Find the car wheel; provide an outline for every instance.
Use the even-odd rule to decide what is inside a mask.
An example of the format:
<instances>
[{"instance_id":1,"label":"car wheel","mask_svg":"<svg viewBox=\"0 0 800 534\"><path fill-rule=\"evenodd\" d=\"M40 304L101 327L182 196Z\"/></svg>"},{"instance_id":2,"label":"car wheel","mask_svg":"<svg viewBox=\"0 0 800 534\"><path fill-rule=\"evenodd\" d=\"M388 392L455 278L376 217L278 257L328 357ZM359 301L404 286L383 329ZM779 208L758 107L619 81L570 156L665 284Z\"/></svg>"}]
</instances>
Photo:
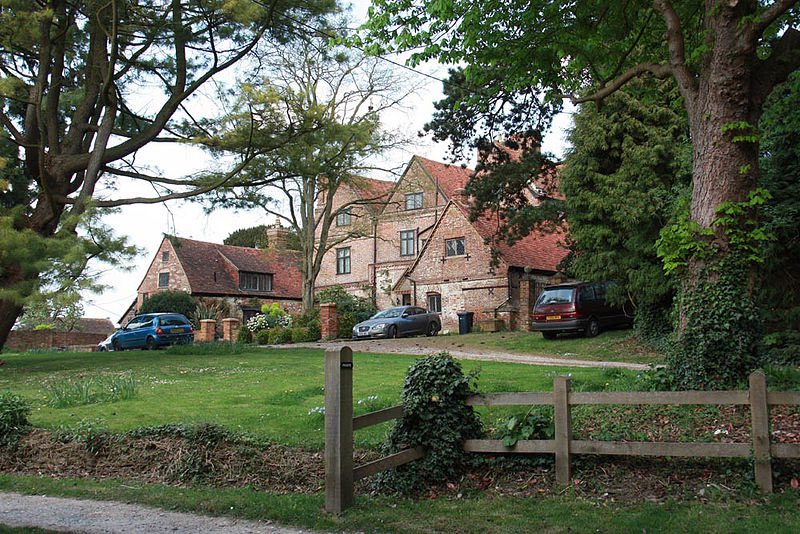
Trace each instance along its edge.
<instances>
[{"instance_id":1,"label":"car wheel","mask_svg":"<svg viewBox=\"0 0 800 534\"><path fill-rule=\"evenodd\" d=\"M438 330L437 324L435 322L431 322L428 327L428 329L426 335L429 337L434 336L437 334Z\"/></svg>"},{"instance_id":2,"label":"car wheel","mask_svg":"<svg viewBox=\"0 0 800 534\"><path fill-rule=\"evenodd\" d=\"M156 349L156 345L153 337L148 337L146 341L146 350L154 350Z\"/></svg>"},{"instance_id":3,"label":"car wheel","mask_svg":"<svg viewBox=\"0 0 800 534\"><path fill-rule=\"evenodd\" d=\"M589 321L586 328L585 333L585 337L594 337L598 335L600 331L599 323L596 318L592 317Z\"/></svg>"},{"instance_id":4,"label":"car wheel","mask_svg":"<svg viewBox=\"0 0 800 534\"><path fill-rule=\"evenodd\" d=\"M547 340L552 340L556 339L557 335L555 332L542 332L543 338Z\"/></svg>"},{"instance_id":5,"label":"car wheel","mask_svg":"<svg viewBox=\"0 0 800 534\"><path fill-rule=\"evenodd\" d=\"M112 341L112 346L114 351L122 351L123 349L118 340L117 341L116 339Z\"/></svg>"},{"instance_id":6,"label":"car wheel","mask_svg":"<svg viewBox=\"0 0 800 534\"><path fill-rule=\"evenodd\" d=\"M390 326L389 330L388 335L389 338L396 339L398 336L397 331L397 327L395 326Z\"/></svg>"}]
</instances>

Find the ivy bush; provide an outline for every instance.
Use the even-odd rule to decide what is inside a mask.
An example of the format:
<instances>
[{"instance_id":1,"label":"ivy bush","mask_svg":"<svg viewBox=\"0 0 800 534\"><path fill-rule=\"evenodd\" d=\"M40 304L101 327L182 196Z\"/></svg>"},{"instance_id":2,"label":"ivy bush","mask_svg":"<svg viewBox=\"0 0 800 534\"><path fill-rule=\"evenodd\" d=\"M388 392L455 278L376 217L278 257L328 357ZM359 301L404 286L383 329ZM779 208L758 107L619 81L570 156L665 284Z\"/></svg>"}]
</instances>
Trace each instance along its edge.
<instances>
[{"instance_id":1,"label":"ivy bush","mask_svg":"<svg viewBox=\"0 0 800 534\"><path fill-rule=\"evenodd\" d=\"M387 493L410 494L419 493L429 486L456 479L462 474L470 459L469 455L462 450L463 440L482 437L483 433L479 418L470 406L464 405L466 397L477 392L476 383L477 373L464 374L460 364L451 358L445 351L438 355L426 357L416 361L409 370L405 378L402 396L404 414L391 430L383 447L385 453L395 453L408 448L422 446L427 450L424 458L394 469L380 473L375 480L375 489Z\"/></svg>"}]
</instances>

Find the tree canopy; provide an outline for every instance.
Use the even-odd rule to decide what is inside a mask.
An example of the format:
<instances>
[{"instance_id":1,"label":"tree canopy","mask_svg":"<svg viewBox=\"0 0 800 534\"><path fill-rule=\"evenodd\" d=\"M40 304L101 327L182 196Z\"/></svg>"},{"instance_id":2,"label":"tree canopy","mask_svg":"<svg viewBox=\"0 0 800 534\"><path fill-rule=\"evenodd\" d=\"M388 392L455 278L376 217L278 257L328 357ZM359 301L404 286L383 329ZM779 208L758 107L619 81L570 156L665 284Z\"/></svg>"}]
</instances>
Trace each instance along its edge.
<instances>
[{"instance_id":1,"label":"tree canopy","mask_svg":"<svg viewBox=\"0 0 800 534\"><path fill-rule=\"evenodd\" d=\"M185 141L172 117L181 112L191 122L192 116L185 104L203 85L247 56L264 36L281 41L297 27L297 21L335 9L335 0L281 0L265 3L243 0L173 0L162 2L71 0L11 0L0 5L0 120L3 146L13 145L10 164L18 173L0 183L3 197L3 247L27 236L55 240L74 235L88 210L137 203L154 203L204 192L219 184L162 176L143 166L136 153L148 143ZM20 311L27 290L19 291L12 288L33 285L40 269L37 260L5 258L0 276L0 306L0 347Z\"/></svg>"}]
</instances>

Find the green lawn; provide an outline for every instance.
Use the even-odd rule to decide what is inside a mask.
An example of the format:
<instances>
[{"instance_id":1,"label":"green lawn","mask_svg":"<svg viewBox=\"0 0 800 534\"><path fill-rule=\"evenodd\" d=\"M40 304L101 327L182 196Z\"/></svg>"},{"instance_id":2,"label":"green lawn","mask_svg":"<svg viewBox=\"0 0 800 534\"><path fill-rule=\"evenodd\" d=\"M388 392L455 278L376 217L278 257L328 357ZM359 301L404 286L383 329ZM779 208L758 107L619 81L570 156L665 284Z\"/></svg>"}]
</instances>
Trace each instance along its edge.
<instances>
[{"instance_id":1,"label":"green lawn","mask_svg":"<svg viewBox=\"0 0 800 534\"><path fill-rule=\"evenodd\" d=\"M73 426L84 420L99 420L113 432L169 423L212 422L277 443L321 449L323 442L323 416L313 410L323 405L323 351L310 349L238 349L241 353L211 353L200 346L173 351L100 353L43 353L3 354L4 364L0 369L0 391L9 390L27 399L33 406L32 425L53 429ZM62 479L0 475L1 490L143 503L170 509L244 518L271 519L284 524L330 531L499 533L540 531L551 532L797 532L800 528L797 511L800 500L796 491L766 499L748 498L682 502L620 504L563 493L522 499L470 491L458 499L447 497L414 500L358 494L356 506L341 517L322 513L323 494L279 495L247 488L175 487L119 480ZM635 372L578 368L556 368L493 362L464 361L464 371L479 370L478 387L483 391L549 391L557 373L571 373L574 390L597 390L638 380ZM398 403L406 370L416 358L411 356L356 353L354 357L354 396L357 414ZM48 406L50 385L108 380L123 373L134 378L138 392L135 399L59 408ZM356 447L376 447L383 439L387 425L356 432ZM527 343L525 336L477 334L453 339L503 343ZM625 333L613 332L592 340L565 339L565 345L585 342L624 343ZM507 413L508 408L492 408L481 413L487 424Z\"/></svg>"},{"instance_id":2,"label":"green lawn","mask_svg":"<svg viewBox=\"0 0 800 534\"><path fill-rule=\"evenodd\" d=\"M319 349L249 349L241 354L176 354L169 351L133 351L102 353L38 353L4 354L5 365L0 368L0 391L10 390L31 402L33 409L30 419L33 425L45 428L71 427L83 420L101 421L111 432L121 432L140 427L177 423L211 422L278 443L322 449L323 443L323 415L313 410L324 405L324 353ZM490 362L464 361L464 371L480 369L479 386L482 391L547 391L552 389L552 377L557 373L572 373L575 389L601 389L608 375L601 369L568 369ZM354 353L354 396L356 415L398 403L405 373L416 358L412 356ZM110 378L128 372L137 383L137 396L132 400L58 408L48 406L48 385L75 381L85 383L94 380ZM356 447L374 447L383 442L384 426L359 431L356 435ZM503 410L495 410L484 415L490 419Z\"/></svg>"}]
</instances>

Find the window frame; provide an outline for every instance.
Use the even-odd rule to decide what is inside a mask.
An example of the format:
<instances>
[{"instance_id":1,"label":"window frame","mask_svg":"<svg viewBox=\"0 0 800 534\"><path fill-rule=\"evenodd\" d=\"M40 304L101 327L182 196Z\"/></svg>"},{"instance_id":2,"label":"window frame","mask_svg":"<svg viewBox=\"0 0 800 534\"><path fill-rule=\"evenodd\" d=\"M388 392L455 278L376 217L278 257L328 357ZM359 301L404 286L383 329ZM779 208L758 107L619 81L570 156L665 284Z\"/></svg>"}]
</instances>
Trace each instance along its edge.
<instances>
[{"instance_id":1,"label":"window frame","mask_svg":"<svg viewBox=\"0 0 800 534\"><path fill-rule=\"evenodd\" d=\"M240 291L257 292L271 292L273 289L273 273L262 273L246 271L239 271L239 282L238 286ZM256 282L254 284L248 283L252 281Z\"/></svg>"},{"instance_id":2,"label":"window frame","mask_svg":"<svg viewBox=\"0 0 800 534\"><path fill-rule=\"evenodd\" d=\"M169 261L169 251L167 250L165 250L161 252L161 259L162 263L170 262Z\"/></svg>"},{"instance_id":3,"label":"window frame","mask_svg":"<svg viewBox=\"0 0 800 534\"><path fill-rule=\"evenodd\" d=\"M336 274L339 275L351 274L352 271L351 266L352 258L351 251L351 247L344 247L340 248L336 248Z\"/></svg>"},{"instance_id":4,"label":"window frame","mask_svg":"<svg viewBox=\"0 0 800 534\"><path fill-rule=\"evenodd\" d=\"M416 256L416 230L400 230L400 256Z\"/></svg>"},{"instance_id":5,"label":"window frame","mask_svg":"<svg viewBox=\"0 0 800 534\"><path fill-rule=\"evenodd\" d=\"M424 205L424 197L423 192L414 192L412 193L405 193L405 211L409 211L418 209L422 209Z\"/></svg>"},{"instance_id":6,"label":"window frame","mask_svg":"<svg viewBox=\"0 0 800 534\"><path fill-rule=\"evenodd\" d=\"M336 214L336 227L352 226L352 214L350 208L342 210Z\"/></svg>"},{"instance_id":7,"label":"window frame","mask_svg":"<svg viewBox=\"0 0 800 534\"><path fill-rule=\"evenodd\" d=\"M441 294L434 292L432 293L428 293L426 297L427 311L431 313L441 313L442 309L441 304ZM432 299L437 305L435 306L431 306Z\"/></svg>"},{"instance_id":8,"label":"window frame","mask_svg":"<svg viewBox=\"0 0 800 534\"><path fill-rule=\"evenodd\" d=\"M170 272L158 272L158 280L157 287L160 289L164 289L169 287ZM162 282L163 279L163 284Z\"/></svg>"},{"instance_id":9,"label":"window frame","mask_svg":"<svg viewBox=\"0 0 800 534\"><path fill-rule=\"evenodd\" d=\"M466 255L466 243L464 237L457 238L445 239L445 257L458 257ZM451 248L450 243L456 243L456 247L451 255ZM461 253L458 252L458 245L459 241L461 245Z\"/></svg>"}]
</instances>

